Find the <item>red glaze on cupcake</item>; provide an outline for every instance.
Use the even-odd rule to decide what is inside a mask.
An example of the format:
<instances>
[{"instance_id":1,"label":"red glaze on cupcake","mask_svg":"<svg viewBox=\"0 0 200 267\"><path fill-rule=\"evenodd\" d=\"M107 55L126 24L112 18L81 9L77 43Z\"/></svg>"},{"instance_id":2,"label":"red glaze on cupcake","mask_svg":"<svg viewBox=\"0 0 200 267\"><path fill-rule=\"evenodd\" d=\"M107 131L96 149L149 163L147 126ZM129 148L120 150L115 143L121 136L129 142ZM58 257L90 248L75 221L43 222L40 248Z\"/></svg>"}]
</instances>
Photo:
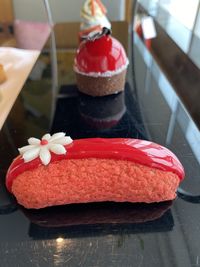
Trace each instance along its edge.
<instances>
[{"instance_id":1,"label":"red glaze on cupcake","mask_svg":"<svg viewBox=\"0 0 200 267\"><path fill-rule=\"evenodd\" d=\"M77 52L75 60L74 67L75 72L88 76L97 77L109 77L120 73L127 68L128 64L128 60L124 49L120 42L114 38L109 35L104 35L94 40L85 40L81 43Z\"/></svg>"}]
</instances>

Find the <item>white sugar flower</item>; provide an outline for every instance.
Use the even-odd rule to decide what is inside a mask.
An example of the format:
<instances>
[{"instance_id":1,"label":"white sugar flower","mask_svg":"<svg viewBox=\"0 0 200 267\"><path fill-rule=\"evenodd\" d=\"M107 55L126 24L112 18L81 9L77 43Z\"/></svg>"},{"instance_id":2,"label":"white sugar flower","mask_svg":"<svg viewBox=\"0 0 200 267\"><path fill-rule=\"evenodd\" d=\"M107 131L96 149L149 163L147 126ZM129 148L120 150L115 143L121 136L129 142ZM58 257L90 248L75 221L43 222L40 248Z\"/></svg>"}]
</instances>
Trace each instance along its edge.
<instances>
[{"instance_id":1,"label":"white sugar flower","mask_svg":"<svg viewBox=\"0 0 200 267\"><path fill-rule=\"evenodd\" d=\"M69 136L65 136L65 133L61 132L58 133L56 133L51 136L50 134L45 134L42 138L41 140L32 137L28 139L28 141L29 145L23 147L18 149L20 154L21 154L25 162L29 162L33 160L38 157L39 157L41 161L44 165L48 165L51 159L51 155L50 151L58 155L65 154L67 152L65 147L63 146L69 144L73 142L73 141Z\"/></svg>"}]
</instances>

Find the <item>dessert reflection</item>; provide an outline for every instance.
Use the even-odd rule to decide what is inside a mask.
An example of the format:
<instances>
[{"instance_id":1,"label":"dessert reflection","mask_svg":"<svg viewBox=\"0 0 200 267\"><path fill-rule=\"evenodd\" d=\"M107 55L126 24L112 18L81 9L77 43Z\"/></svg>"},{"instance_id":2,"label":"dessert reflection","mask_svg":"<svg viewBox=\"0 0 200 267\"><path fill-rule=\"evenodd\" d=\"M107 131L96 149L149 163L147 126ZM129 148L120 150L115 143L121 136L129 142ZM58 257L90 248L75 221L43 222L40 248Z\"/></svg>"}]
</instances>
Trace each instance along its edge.
<instances>
[{"instance_id":1,"label":"dessert reflection","mask_svg":"<svg viewBox=\"0 0 200 267\"><path fill-rule=\"evenodd\" d=\"M29 210L22 208L20 209L30 221L29 236L34 239L56 239L56 243L61 243L66 238L81 237L113 234L117 235L122 232L128 234L152 232L160 232L172 230L174 223L170 208L172 204L172 200L167 202L149 204L127 203L116 203L110 202L100 203L74 204L54 207L37 210Z\"/></svg>"},{"instance_id":2,"label":"dessert reflection","mask_svg":"<svg viewBox=\"0 0 200 267\"><path fill-rule=\"evenodd\" d=\"M129 107L129 96L132 99L130 88L128 83L127 83L124 91L120 93L102 97L93 97L83 94L79 94L79 116L81 121L82 131L87 135L82 137L129 137L141 139L148 139L145 131L137 102L132 103L131 111L134 115L133 117L130 113L130 106L127 110L127 104Z\"/></svg>"},{"instance_id":3,"label":"dessert reflection","mask_svg":"<svg viewBox=\"0 0 200 267\"><path fill-rule=\"evenodd\" d=\"M83 122L87 124L88 126L97 130L104 130L109 129L117 125L122 118L126 111L125 101L124 96L124 92L120 93L101 97L94 97L81 93L80 92L79 99L79 108L80 116Z\"/></svg>"}]
</instances>

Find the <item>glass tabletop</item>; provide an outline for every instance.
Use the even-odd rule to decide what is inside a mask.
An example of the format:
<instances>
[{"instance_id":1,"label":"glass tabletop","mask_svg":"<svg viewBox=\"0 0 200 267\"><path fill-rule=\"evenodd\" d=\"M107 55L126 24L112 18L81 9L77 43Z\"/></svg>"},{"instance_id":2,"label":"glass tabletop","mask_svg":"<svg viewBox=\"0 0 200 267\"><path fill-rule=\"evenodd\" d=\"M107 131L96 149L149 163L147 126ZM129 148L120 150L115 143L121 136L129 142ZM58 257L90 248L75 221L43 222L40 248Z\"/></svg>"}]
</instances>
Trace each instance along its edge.
<instances>
[{"instance_id":1,"label":"glass tabletop","mask_svg":"<svg viewBox=\"0 0 200 267\"><path fill-rule=\"evenodd\" d=\"M199 142L199 129L175 89L170 84L144 42L136 34L130 42L134 49L134 55L129 53L130 62L124 91L113 95L101 97L92 97L78 92L72 67L75 50L71 48L63 49L63 42L56 29L66 27L58 23L55 30L56 43L58 44L56 52L51 50L50 44L51 40L47 42L40 55L0 132L0 258L0 266L88 266L120 266L169 266L184 267L200 265L200 229L199 225L200 205L199 175L200 171ZM48 132L54 133L60 131L66 132L72 139L94 137L126 137L150 140L161 144L169 148L178 156L186 171L186 178L181 184L175 200L156 204L104 203L77 204L48 208L40 210L27 210L17 204L14 199L5 189L5 176L12 159L18 155L18 147L24 146L30 136L39 137ZM52 58L52 53L56 53L57 65Z\"/></svg>"}]
</instances>

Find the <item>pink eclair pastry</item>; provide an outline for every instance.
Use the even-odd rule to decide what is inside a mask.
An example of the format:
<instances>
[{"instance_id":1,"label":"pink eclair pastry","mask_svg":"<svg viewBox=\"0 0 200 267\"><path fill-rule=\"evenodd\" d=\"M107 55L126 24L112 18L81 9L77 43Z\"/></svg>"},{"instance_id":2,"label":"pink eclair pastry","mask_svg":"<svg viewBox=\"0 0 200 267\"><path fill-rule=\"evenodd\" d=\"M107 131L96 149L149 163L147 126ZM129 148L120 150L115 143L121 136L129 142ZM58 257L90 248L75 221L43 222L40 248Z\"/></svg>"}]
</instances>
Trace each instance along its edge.
<instances>
[{"instance_id":1,"label":"pink eclair pastry","mask_svg":"<svg viewBox=\"0 0 200 267\"><path fill-rule=\"evenodd\" d=\"M93 138L74 140L62 133L57 133L52 135L48 134L44 135L41 140L34 138L28 138L28 145L19 149L20 155L12 163L7 173L6 182L7 189L15 196L19 204L27 208L33 208L37 209L52 206L74 203L101 202L105 201L126 202L144 202L148 203L165 201L174 199L180 182L184 177L184 171L183 167L175 155L166 148L152 142L142 140L125 138L111 138L107 139L99 138Z\"/></svg>"}]
</instances>

